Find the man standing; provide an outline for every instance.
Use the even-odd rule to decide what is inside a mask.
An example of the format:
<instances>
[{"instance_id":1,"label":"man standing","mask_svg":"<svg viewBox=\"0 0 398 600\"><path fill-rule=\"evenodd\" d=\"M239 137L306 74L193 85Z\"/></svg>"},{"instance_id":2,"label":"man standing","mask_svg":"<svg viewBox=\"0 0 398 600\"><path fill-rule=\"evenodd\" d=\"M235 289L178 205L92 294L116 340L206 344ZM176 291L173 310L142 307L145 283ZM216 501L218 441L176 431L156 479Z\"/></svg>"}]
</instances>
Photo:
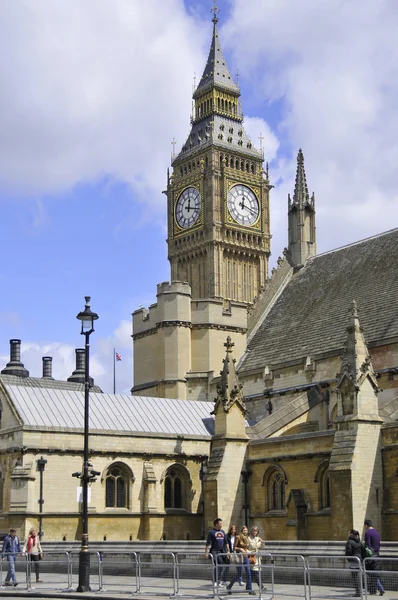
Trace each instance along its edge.
<instances>
[{"instance_id":1,"label":"man standing","mask_svg":"<svg viewBox=\"0 0 398 600\"><path fill-rule=\"evenodd\" d=\"M5 586L12 586L12 584L15 588L18 584L16 580L15 567L16 558L18 553L20 554L22 553L19 539L16 534L16 529L11 528L9 534L5 538L3 543L2 552L2 559L3 561L6 557L8 561L8 572L5 581Z\"/></svg>"},{"instance_id":2,"label":"man standing","mask_svg":"<svg viewBox=\"0 0 398 600\"><path fill-rule=\"evenodd\" d=\"M374 557L378 557L380 549L380 540L381 540L379 532L373 528L371 519L367 519L364 521L365 531L365 536L364 540L366 545L371 548ZM375 595L378 588L380 595L384 595L384 589L380 578L375 574L369 573L369 593ZM380 563L376 560L369 560L364 563L367 565L367 570L372 570L376 571L380 569Z\"/></svg>"},{"instance_id":3,"label":"man standing","mask_svg":"<svg viewBox=\"0 0 398 600\"><path fill-rule=\"evenodd\" d=\"M222 554L228 553L229 555L230 550L226 540L226 535L222 527L222 518L216 518L213 523L214 528L209 531L206 544L205 553L207 559L210 553L213 557L215 568L215 572L217 575L217 570L216 565L225 564L225 558ZM224 574L227 567L219 567L218 578L218 586L226 586L225 576Z\"/></svg>"}]
</instances>

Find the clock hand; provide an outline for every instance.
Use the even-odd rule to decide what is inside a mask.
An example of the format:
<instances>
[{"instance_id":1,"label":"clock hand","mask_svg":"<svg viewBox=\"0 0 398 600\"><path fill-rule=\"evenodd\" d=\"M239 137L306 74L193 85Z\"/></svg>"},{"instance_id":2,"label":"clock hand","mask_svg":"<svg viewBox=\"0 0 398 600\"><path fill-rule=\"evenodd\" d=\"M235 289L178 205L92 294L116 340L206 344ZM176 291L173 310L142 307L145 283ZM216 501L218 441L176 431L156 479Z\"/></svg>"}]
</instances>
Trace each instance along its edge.
<instances>
[{"instance_id":1,"label":"clock hand","mask_svg":"<svg viewBox=\"0 0 398 600\"><path fill-rule=\"evenodd\" d=\"M257 216L257 211L254 209L248 206L246 206L244 207L248 210L253 214L256 214Z\"/></svg>"}]
</instances>

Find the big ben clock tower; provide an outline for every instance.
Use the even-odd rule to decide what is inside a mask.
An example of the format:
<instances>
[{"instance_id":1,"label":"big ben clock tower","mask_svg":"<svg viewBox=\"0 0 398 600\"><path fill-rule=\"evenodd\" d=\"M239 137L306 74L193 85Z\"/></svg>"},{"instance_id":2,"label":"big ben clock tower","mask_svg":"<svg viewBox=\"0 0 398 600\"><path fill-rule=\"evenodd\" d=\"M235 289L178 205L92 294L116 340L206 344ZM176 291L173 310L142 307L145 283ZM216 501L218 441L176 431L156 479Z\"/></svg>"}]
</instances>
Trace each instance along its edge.
<instances>
[{"instance_id":1,"label":"big ben clock tower","mask_svg":"<svg viewBox=\"0 0 398 600\"><path fill-rule=\"evenodd\" d=\"M168 221L168 255L171 266L171 281L157 285L156 303L133 312L134 368L133 395L212 400L211 386L223 359L225 338L229 336L235 345L236 356L241 356L246 350L248 307L255 299L267 280L270 237L269 232L269 194L271 187L263 165L263 154L253 146L244 129L240 103L240 89L231 76L221 49L217 24L217 8L214 0L213 35L209 56L202 77L193 95L194 109L189 136L178 155L173 157L171 174L167 183Z\"/></svg>"},{"instance_id":2,"label":"big ben clock tower","mask_svg":"<svg viewBox=\"0 0 398 600\"><path fill-rule=\"evenodd\" d=\"M217 23L218 8L214 5L213 36L209 55L202 77L193 95L194 104L191 131L179 154L174 157L172 164L173 172L168 181L167 191L168 205L168 254L171 267L171 281L187 281L191 286L193 299L216 298L247 303L252 303L267 279L269 250L269 193L271 186L263 168L263 153L254 148L244 129L239 99L240 89L231 76L220 45Z\"/></svg>"}]
</instances>

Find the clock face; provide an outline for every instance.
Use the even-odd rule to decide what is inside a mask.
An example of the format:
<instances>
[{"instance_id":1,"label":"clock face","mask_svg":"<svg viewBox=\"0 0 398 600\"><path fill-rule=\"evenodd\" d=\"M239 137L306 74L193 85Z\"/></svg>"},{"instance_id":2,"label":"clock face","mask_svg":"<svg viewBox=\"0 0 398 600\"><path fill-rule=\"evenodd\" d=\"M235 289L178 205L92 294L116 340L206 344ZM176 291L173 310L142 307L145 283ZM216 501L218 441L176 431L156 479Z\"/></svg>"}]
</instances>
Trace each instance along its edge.
<instances>
[{"instance_id":1,"label":"clock face","mask_svg":"<svg viewBox=\"0 0 398 600\"><path fill-rule=\"evenodd\" d=\"M195 187L187 187L181 194L178 199L176 206L176 219L179 226L183 228L190 228L195 224L199 217L201 204L200 193Z\"/></svg>"},{"instance_id":2,"label":"clock face","mask_svg":"<svg viewBox=\"0 0 398 600\"><path fill-rule=\"evenodd\" d=\"M227 204L229 212L233 219L238 223L242 225L249 226L253 225L257 221L259 214L259 204L255 194L251 189L243 185L235 185L229 191L227 199Z\"/></svg>"}]
</instances>

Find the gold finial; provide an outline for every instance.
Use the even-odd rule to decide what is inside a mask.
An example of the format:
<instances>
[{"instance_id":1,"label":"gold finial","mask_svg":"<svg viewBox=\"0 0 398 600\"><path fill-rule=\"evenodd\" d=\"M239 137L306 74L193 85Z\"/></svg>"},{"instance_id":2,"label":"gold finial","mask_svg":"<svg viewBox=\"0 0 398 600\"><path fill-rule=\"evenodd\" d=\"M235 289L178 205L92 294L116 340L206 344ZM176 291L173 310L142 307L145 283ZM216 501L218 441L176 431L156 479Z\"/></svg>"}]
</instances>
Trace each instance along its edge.
<instances>
[{"instance_id":1,"label":"gold finial","mask_svg":"<svg viewBox=\"0 0 398 600\"><path fill-rule=\"evenodd\" d=\"M213 7L210 12L213 12L214 15L212 20L215 25L218 21L218 19L217 15L219 11L219 10L217 6L217 0L213 0Z\"/></svg>"}]
</instances>

